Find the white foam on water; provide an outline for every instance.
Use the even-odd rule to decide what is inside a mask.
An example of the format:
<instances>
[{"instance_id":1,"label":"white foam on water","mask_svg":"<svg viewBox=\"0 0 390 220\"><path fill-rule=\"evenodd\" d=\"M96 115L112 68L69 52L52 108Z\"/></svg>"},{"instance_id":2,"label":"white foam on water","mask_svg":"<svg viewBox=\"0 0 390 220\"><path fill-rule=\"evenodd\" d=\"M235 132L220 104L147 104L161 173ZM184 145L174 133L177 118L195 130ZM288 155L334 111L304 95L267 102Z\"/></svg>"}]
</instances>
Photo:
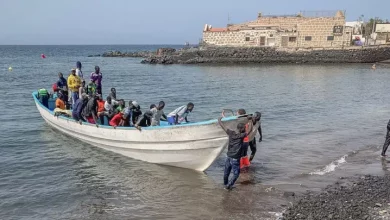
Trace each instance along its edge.
<instances>
[{"instance_id":1,"label":"white foam on water","mask_svg":"<svg viewBox=\"0 0 390 220\"><path fill-rule=\"evenodd\" d=\"M324 175L331 172L335 171L336 168L341 166L342 164L346 163L346 159L348 156L349 155L344 155L339 159L335 161L332 162L322 169L314 171L315 172L308 173L311 175Z\"/></svg>"}]
</instances>

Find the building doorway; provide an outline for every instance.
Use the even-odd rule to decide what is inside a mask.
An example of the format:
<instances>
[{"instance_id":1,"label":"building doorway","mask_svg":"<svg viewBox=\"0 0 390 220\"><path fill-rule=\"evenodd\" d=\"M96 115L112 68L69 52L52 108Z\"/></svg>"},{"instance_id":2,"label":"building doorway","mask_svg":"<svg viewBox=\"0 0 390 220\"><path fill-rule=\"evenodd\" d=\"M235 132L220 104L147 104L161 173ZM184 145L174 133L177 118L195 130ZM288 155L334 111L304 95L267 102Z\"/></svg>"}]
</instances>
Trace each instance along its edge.
<instances>
[{"instance_id":1,"label":"building doorway","mask_svg":"<svg viewBox=\"0 0 390 220\"><path fill-rule=\"evenodd\" d=\"M265 46L265 42L266 38L263 36L261 36L260 39L260 46Z\"/></svg>"}]
</instances>

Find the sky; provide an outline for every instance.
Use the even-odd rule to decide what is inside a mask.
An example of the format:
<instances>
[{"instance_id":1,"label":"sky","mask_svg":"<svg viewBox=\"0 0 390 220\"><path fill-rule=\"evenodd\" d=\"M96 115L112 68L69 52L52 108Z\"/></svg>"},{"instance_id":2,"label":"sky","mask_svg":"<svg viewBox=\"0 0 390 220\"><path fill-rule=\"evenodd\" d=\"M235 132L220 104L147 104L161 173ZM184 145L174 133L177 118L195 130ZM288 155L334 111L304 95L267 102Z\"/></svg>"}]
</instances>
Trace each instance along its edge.
<instances>
[{"instance_id":1,"label":"sky","mask_svg":"<svg viewBox=\"0 0 390 220\"><path fill-rule=\"evenodd\" d=\"M57 45L90 44L183 44L187 42L197 44L201 38L204 24L210 24L214 27L225 27L230 16L230 23L238 23L255 20L259 11L264 15L295 14L301 11L346 10L347 21L356 21L360 15L364 15L366 20L372 17L378 17L390 20L390 0L372 0L368 1L358 0L275 0L271 1L255 0L198 0L194 1L182 0L145 0L141 1L131 0L0 0L0 45Z\"/></svg>"}]
</instances>

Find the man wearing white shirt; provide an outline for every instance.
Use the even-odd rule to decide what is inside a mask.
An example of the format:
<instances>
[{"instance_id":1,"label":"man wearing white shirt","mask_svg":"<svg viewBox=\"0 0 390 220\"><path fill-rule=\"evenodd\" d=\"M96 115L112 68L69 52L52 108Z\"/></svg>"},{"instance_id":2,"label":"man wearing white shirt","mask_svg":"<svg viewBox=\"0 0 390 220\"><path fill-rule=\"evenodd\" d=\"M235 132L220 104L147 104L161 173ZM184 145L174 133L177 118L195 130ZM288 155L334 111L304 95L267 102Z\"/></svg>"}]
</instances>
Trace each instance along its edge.
<instances>
[{"instance_id":1,"label":"man wearing white shirt","mask_svg":"<svg viewBox=\"0 0 390 220\"><path fill-rule=\"evenodd\" d=\"M194 104L191 102L186 105L184 105L176 109L170 113L168 115L168 121L170 125L173 125L178 124L183 121L185 121L188 123L187 117L190 112L194 109Z\"/></svg>"}]
</instances>

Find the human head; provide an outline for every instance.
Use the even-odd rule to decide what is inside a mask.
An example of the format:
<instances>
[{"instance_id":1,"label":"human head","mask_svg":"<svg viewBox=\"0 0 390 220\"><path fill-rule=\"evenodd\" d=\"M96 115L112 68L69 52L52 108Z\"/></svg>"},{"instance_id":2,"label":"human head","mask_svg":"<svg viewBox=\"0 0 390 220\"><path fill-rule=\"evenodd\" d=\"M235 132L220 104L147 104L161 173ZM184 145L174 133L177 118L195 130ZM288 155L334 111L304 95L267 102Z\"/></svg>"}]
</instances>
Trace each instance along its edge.
<instances>
[{"instance_id":1,"label":"human head","mask_svg":"<svg viewBox=\"0 0 390 220\"><path fill-rule=\"evenodd\" d=\"M111 104L112 101L111 96L108 96L106 100L107 102L107 103Z\"/></svg>"},{"instance_id":2,"label":"human head","mask_svg":"<svg viewBox=\"0 0 390 220\"><path fill-rule=\"evenodd\" d=\"M95 73L99 73L100 71L100 67L99 66L95 66Z\"/></svg>"},{"instance_id":3,"label":"human head","mask_svg":"<svg viewBox=\"0 0 390 220\"><path fill-rule=\"evenodd\" d=\"M82 83L82 87L85 87L85 81L83 79Z\"/></svg>"},{"instance_id":4,"label":"human head","mask_svg":"<svg viewBox=\"0 0 390 220\"><path fill-rule=\"evenodd\" d=\"M58 74L59 78L63 78L63 75L60 71Z\"/></svg>"},{"instance_id":5,"label":"human head","mask_svg":"<svg viewBox=\"0 0 390 220\"><path fill-rule=\"evenodd\" d=\"M164 109L165 106L165 102L164 101L160 101L158 106L157 107L158 110L160 110Z\"/></svg>"},{"instance_id":6,"label":"human head","mask_svg":"<svg viewBox=\"0 0 390 220\"><path fill-rule=\"evenodd\" d=\"M97 95L98 100L103 100L102 97L102 95L98 94Z\"/></svg>"},{"instance_id":7,"label":"human head","mask_svg":"<svg viewBox=\"0 0 390 220\"><path fill-rule=\"evenodd\" d=\"M150 107L150 109L152 109L156 107L156 105L155 104L151 104Z\"/></svg>"},{"instance_id":8,"label":"human head","mask_svg":"<svg viewBox=\"0 0 390 220\"><path fill-rule=\"evenodd\" d=\"M119 105L124 106L125 106L125 103L123 99L120 99L119 101Z\"/></svg>"},{"instance_id":9,"label":"human head","mask_svg":"<svg viewBox=\"0 0 390 220\"><path fill-rule=\"evenodd\" d=\"M135 106L133 107L138 108L139 104L138 105L137 101L132 101L132 106Z\"/></svg>"},{"instance_id":10,"label":"human head","mask_svg":"<svg viewBox=\"0 0 390 220\"><path fill-rule=\"evenodd\" d=\"M192 111L194 108L194 104L191 102L190 101L187 105L187 109L189 112L193 112Z\"/></svg>"},{"instance_id":11,"label":"human head","mask_svg":"<svg viewBox=\"0 0 390 220\"><path fill-rule=\"evenodd\" d=\"M130 105L128 105L130 109L133 105L131 99L128 104Z\"/></svg>"},{"instance_id":12,"label":"human head","mask_svg":"<svg viewBox=\"0 0 390 220\"><path fill-rule=\"evenodd\" d=\"M244 123L240 123L237 125L237 129L239 133L244 133L245 131L245 124Z\"/></svg>"},{"instance_id":13,"label":"human head","mask_svg":"<svg viewBox=\"0 0 390 220\"><path fill-rule=\"evenodd\" d=\"M245 109L240 109L237 111L237 115L245 115L246 113Z\"/></svg>"},{"instance_id":14,"label":"human head","mask_svg":"<svg viewBox=\"0 0 390 220\"><path fill-rule=\"evenodd\" d=\"M116 89L115 88L111 88L111 92L114 93L116 93Z\"/></svg>"},{"instance_id":15,"label":"human head","mask_svg":"<svg viewBox=\"0 0 390 220\"><path fill-rule=\"evenodd\" d=\"M82 67L82 65L80 61L77 61L76 64L76 68L81 69Z\"/></svg>"},{"instance_id":16,"label":"human head","mask_svg":"<svg viewBox=\"0 0 390 220\"><path fill-rule=\"evenodd\" d=\"M72 75L75 75L76 74L76 70L74 69L72 69L71 72Z\"/></svg>"},{"instance_id":17,"label":"human head","mask_svg":"<svg viewBox=\"0 0 390 220\"><path fill-rule=\"evenodd\" d=\"M259 112L255 112L253 116L253 119L256 121L260 121L261 117L261 113Z\"/></svg>"}]
</instances>

